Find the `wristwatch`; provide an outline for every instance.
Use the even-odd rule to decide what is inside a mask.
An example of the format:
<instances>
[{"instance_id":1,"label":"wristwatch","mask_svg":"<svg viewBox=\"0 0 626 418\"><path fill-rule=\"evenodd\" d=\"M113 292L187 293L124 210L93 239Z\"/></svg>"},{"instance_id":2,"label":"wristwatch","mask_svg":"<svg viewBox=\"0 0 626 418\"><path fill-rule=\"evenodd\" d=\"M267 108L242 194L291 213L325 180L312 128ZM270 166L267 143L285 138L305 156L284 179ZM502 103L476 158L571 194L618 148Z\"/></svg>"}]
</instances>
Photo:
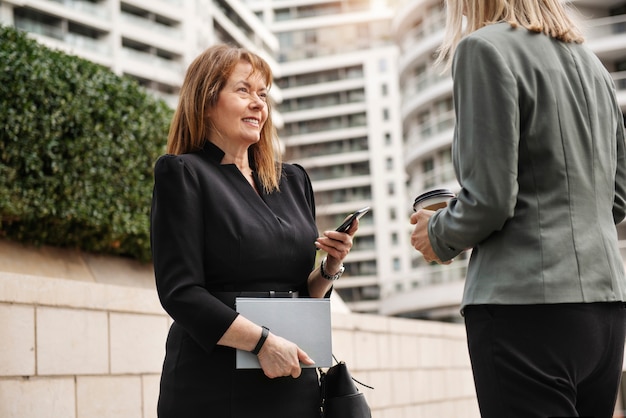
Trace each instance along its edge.
<instances>
[{"instance_id":1,"label":"wristwatch","mask_svg":"<svg viewBox=\"0 0 626 418\"><path fill-rule=\"evenodd\" d=\"M324 257L321 262L320 269L321 276L325 279L330 281L334 281L340 278L345 270L343 263L342 263L338 272L333 275L329 275L325 270L327 258L325 257Z\"/></svg>"}]
</instances>

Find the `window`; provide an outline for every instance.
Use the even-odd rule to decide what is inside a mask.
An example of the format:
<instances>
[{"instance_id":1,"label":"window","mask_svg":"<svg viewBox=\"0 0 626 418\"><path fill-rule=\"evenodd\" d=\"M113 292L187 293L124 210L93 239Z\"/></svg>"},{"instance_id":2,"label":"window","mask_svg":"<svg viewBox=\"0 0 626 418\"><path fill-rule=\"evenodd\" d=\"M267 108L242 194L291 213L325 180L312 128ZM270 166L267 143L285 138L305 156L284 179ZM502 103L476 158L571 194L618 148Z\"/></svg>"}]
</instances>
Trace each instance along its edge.
<instances>
[{"instance_id":1,"label":"window","mask_svg":"<svg viewBox=\"0 0 626 418\"><path fill-rule=\"evenodd\" d=\"M274 12L274 18L276 21L280 21L289 20L291 17L291 13L290 9L276 9Z\"/></svg>"},{"instance_id":2,"label":"window","mask_svg":"<svg viewBox=\"0 0 626 418\"><path fill-rule=\"evenodd\" d=\"M387 66L387 61L383 58L382 57L379 61L379 72L381 73L385 73L387 70L388 64Z\"/></svg>"},{"instance_id":3,"label":"window","mask_svg":"<svg viewBox=\"0 0 626 418\"><path fill-rule=\"evenodd\" d=\"M431 158L427 158L429 159L424 160L422 164L423 169L422 170L424 174L427 174L431 173L434 169L434 160Z\"/></svg>"},{"instance_id":4,"label":"window","mask_svg":"<svg viewBox=\"0 0 626 418\"><path fill-rule=\"evenodd\" d=\"M434 186L436 182L435 173L435 164L433 158L428 158L422 162L422 172L424 181L423 182L423 188L429 188Z\"/></svg>"},{"instance_id":5,"label":"window","mask_svg":"<svg viewBox=\"0 0 626 418\"><path fill-rule=\"evenodd\" d=\"M305 43L308 45L317 43L317 35L316 31L312 30L306 30L304 36L305 34Z\"/></svg>"}]
</instances>

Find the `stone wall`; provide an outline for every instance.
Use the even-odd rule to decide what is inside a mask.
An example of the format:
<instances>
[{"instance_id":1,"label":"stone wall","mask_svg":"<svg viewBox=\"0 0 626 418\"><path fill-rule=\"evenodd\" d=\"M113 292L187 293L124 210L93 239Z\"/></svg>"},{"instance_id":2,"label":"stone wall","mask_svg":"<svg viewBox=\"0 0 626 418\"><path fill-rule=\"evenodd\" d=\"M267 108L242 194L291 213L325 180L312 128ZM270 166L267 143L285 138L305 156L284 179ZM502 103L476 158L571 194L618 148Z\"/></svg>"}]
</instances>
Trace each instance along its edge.
<instances>
[{"instance_id":1,"label":"stone wall","mask_svg":"<svg viewBox=\"0 0 626 418\"><path fill-rule=\"evenodd\" d=\"M164 354L164 342L171 321L160 306L154 287L152 267L129 260L49 247L28 247L0 239L0 418L155 418L160 370ZM459 325L348 313L340 299L331 298L334 355L347 363L355 378L376 389L361 388L371 406L374 418L431 418L436 417L479 418L463 327Z\"/></svg>"},{"instance_id":2,"label":"stone wall","mask_svg":"<svg viewBox=\"0 0 626 418\"><path fill-rule=\"evenodd\" d=\"M164 342L170 321L160 306L154 290L141 288L14 273L0 273L0 418L154 418L155 414L160 368L164 353ZM334 354L349 365L354 377L372 386L374 390L362 388L376 418L479 417L465 343L464 329L458 325L367 315L336 312L332 313Z\"/></svg>"}]
</instances>

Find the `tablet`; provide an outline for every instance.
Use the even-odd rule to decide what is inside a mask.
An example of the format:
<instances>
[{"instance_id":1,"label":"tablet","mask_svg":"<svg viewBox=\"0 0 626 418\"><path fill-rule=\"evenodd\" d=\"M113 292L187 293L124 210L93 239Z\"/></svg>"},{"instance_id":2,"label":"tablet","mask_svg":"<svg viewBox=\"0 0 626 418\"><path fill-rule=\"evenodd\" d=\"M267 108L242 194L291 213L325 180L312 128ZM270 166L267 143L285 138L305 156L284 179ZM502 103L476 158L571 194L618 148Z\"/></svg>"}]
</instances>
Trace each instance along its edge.
<instances>
[{"instance_id":1,"label":"tablet","mask_svg":"<svg viewBox=\"0 0 626 418\"><path fill-rule=\"evenodd\" d=\"M237 297L236 302L236 310L246 318L261 326L265 326L274 334L282 337L295 343L310 356L315 362L313 366L303 365L301 367L332 367L332 348L330 302L330 298L255 298ZM236 350L236 369L242 369L260 368L257 356L248 351Z\"/></svg>"}]
</instances>

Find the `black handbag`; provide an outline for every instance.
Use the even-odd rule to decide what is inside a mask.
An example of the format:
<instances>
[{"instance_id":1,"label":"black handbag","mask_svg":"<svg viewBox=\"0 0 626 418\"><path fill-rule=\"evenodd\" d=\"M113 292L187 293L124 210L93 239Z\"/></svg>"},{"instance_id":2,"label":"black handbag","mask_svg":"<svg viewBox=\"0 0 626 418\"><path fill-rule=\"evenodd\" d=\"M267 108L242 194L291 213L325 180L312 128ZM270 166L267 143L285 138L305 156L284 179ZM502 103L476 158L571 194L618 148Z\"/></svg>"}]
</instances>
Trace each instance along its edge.
<instances>
[{"instance_id":1,"label":"black handbag","mask_svg":"<svg viewBox=\"0 0 626 418\"><path fill-rule=\"evenodd\" d=\"M344 361L337 364L331 367L325 372L319 368L320 378L321 410L321 418L372 418L371 411L363 393L359 392L354 382L358 383L365 387L372 388L358 381L351 376Z\"/></svg>"}]
</instances>

